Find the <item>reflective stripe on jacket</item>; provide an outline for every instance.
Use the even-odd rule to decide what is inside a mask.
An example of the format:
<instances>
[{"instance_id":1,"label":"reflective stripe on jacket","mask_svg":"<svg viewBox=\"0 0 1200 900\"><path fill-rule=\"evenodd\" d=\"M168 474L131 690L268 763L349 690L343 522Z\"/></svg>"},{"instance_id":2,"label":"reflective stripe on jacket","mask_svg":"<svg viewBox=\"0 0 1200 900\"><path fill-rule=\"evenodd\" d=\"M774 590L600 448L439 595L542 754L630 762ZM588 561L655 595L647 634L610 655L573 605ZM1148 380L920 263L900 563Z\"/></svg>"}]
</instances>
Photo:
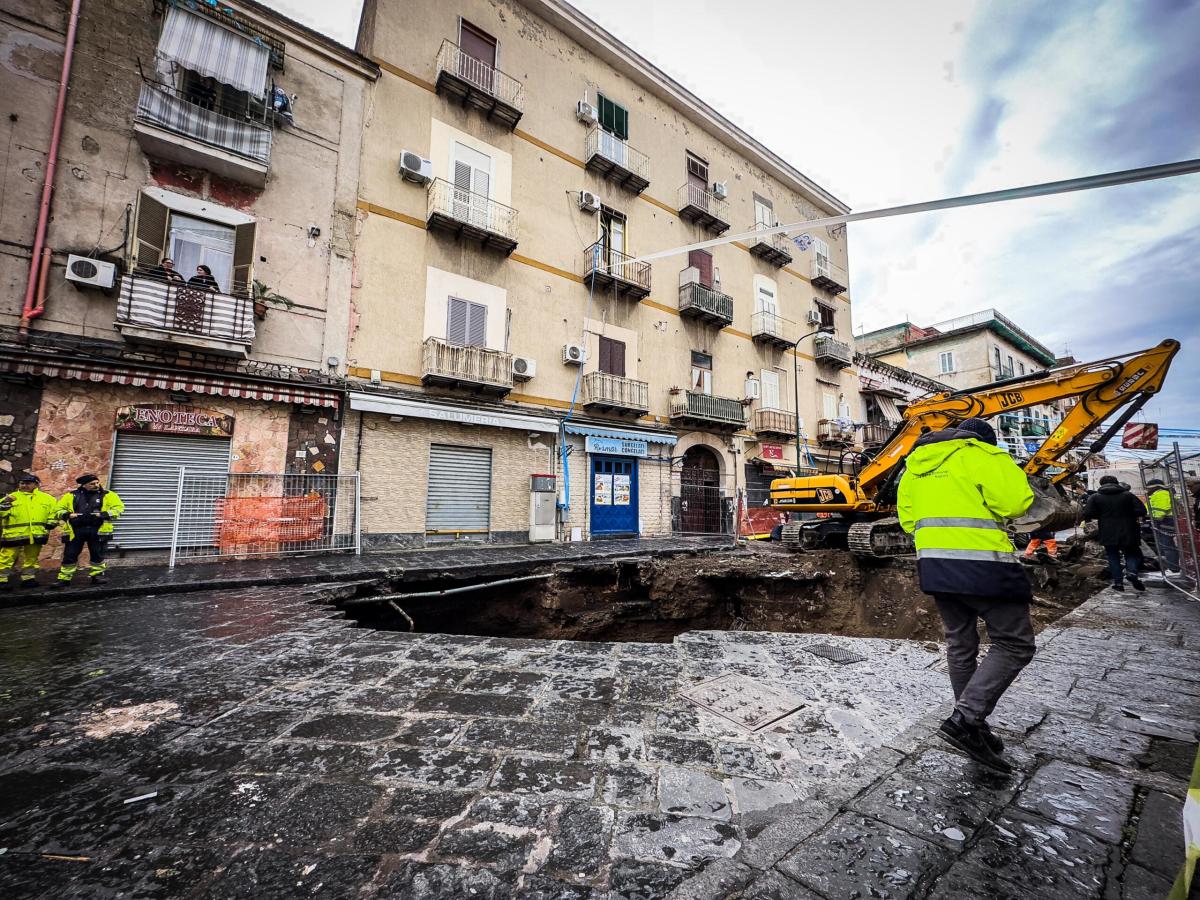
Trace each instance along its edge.
<instances>
[{"instance_id":1,"label":"reflective stripe on jacket","mask_svg":"<svg viewBox=\"0 0 1200 900\"><path fill-rule=\"evenodd\" d=\"M56 524L56 503L53 496L36 489L31 492L19 491L6 495L4 499L10 502L9 508L0 514L0 542L7 546L41 543L45 543L50 529Z\"/></svg>"},{"instance_id":2,"label":"reflective stripe on jacket","mask_svg":"<svg viewBox=\"0 0 1200 900\"><path fill-rule=\"evenodd\" d=\"M1014 547L1001 522L1022 515L1035 499L1025 474L1004 451L953 429L924 436L910 453L898 490L898 513L902 527L914 535L921 589L929 594L948 593L1026 601L1032 598L1029 580L1014 554Z\"/></svg>"},{"instance_id":3,"label":"reflective stripe on jacket","mask_svg":"<svg viewBox=\"0 0 1200 900\"><path fill-rule=\"evenodd\" d=\"M1166 487L1156 486L1149 495L1150 518L1157 520L1171 517L1173 513L1173 503L1170 491Z\"/></svg>"},{"instance_id":4,"label":"reflective stripe on jacket","mask_svg":"<svg viewBox=\"0 0 1200 900\"><path fill-rule=\"evenodd\" d=\"M109 518L102 521L97 530L99 534L111 534L114 529L114 522L124 510L124 504L115 492L103 490L104 495L100 505L100 513L109 513ZM65 532L69 540L75 535L68 516L75 512L75 494L84 491L81 487L78 491L67 492L58 502L58 511L63 520Z\"/></svg>"}]
</instances>

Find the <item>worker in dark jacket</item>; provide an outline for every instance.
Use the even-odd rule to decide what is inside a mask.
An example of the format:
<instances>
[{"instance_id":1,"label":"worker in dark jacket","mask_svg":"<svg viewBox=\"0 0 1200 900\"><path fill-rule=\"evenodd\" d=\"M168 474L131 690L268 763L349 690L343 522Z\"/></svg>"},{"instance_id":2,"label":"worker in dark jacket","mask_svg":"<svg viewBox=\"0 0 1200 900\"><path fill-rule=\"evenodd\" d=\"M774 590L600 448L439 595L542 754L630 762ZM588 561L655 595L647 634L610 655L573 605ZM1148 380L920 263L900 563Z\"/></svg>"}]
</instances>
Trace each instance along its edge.
<instances>
[{"instance_id":1,"label":"worker in dark jacket","mask_svg":"<svg viewBox=\"0 0 1200 900\"><path fill-rule=\"evenodd\" d=\"M58 513L64 524L66 544L55 587L61 588L69 585L77 570L79 557L85 545L89 553L88 573L93 584L106 582L105 548L114 531L114 523L124 510L124 504L116 493L103 488L97 475L87 474L76 479L79 488L62 496L58 504Z\"/></svg>"},{"instance_id":2,"label":"worker in dark jacket","mask_svg":"<svg viewBox=\"0 0 1200 900\"><path fill-rule=\"evenodd\" d=\"M957 427L926 434L915 443L898 488L898 513L902 527L915 536L921 590L933 596L945 627L949 673L957 705L938 731L944 739L988 767L1008 774L1013 769L1000 755L1004 743L990 731L986 719L1010 684L1034 656L1035 642L1029 607L1033 592L1003 523L1024 513L1035 499L1024 472L997 446L995 431L982 419L968 419ZM982 663L977 665L979 643L977 619L985 621L992 648Z\"/></svg>"},{"instance_id":3,"label":"worker in dark jacket","mask_svg":"<svg viewBox=\"0 0 1200 900\"><path fill-rule=\"evenodd\" d=\"M1139 576L1142 559L1140 548L1140 521L1147 517L1145 505L1112 475L1101 477L1099 490L1088 499L1083 512L1083 519L1087 521L1096 520L1098 524L1096 539L1104 548L1108 561L1114 589L1124 591L1124 575L1138 592L1146 590Z\"/></svg>"}]
</instances>

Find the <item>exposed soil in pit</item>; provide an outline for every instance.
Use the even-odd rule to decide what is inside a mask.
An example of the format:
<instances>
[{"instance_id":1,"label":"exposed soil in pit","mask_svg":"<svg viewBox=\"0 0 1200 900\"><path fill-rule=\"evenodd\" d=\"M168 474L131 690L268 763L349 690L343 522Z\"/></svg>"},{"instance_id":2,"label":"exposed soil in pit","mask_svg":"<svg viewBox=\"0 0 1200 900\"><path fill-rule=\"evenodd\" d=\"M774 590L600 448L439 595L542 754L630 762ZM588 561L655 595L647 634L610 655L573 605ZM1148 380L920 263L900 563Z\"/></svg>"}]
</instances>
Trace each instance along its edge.
<instances>
[{"instance_id":1,"label":"exposed soil in pit","mask_svg":"<svg viewBox=\"0 0 1200 900\"><path fill-rule=\"evenodd\" d=\"M941 622L931 599L919 592L914 559L861 560L844 551L789 552L776 545L761 544L745 549L691 556L606 561L553 569L547 578L431 597L400 596L394 600L418 632L569 640L666 642L690 630L738 630L836 634L863 637L941 640ZM1033 616L1038 630L1073 609L1103 584L1094 578L1096 562L1085 555L1081 546L1064 545L1063 555L1080 557L1061 566L1031 566L1036 595ZM348 611L365 626L391 630L409 630L409 622L389 603L355 605ZM462 586L447 579L432 583L399 583L389 590L405 595ZM475 577L470 580L477 583L494 579Z\"/></svg>"}]
</instances>

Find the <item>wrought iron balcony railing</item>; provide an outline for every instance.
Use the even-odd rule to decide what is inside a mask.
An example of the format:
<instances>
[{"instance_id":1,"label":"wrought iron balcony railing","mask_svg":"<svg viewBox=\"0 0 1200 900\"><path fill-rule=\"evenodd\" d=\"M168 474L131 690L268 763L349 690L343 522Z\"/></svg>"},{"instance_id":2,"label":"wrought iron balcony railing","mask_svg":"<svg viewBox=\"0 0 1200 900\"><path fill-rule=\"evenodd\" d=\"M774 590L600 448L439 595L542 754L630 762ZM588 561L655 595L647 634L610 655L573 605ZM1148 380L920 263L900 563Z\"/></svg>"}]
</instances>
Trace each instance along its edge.
<instances>
[{"instance_id":1,"label":"wrought iron balcony railing","mask_svg":"<svg viewBox=\"0 0 1200 900\"><path fill-rule=\"evenodd\" d=\"M126 339L137 342L192 346L227 355L245 355L255 338L253 302L249 296L224 293L190 285L181 280L167 280L153 273L122 275L117 305L116 325Z\"/></svg>"},{"instance_id":2,"label":"wrought iron balcony railing","mask_svg":"<svg viewBox=\"0 0 1200 900\"><path fill-rule=\"evenodd\" d=\"M820 419L817 425L817 440L821 445L842 446L853 446L855 438L855 431L852 423L847 420L835 419Z\"/></svg>"},{"instance_id":3,"label":"wrought iron balcony railing","mask_svg":"<svg viewBox=\"0 0 1200 900\"><path fill-rule=\"evenodd\" d=\"M745 408L741 400L688 391L681 391L670 395L670 419L682 422L713 426L722 428L739 429L745 425Z\"/></svg>"},{"instance_id":4,"label":"wrought iron balcony railing","mask_svg":"<svg viewBox=\"0 0 1200 900\"><path fill-rule=\"evenodd\" d=\"M723 327L733 323L733 297L697 282L686 282L679 287L679 305L680 315L700 319L706 322Z\"/></svg>"},{"instance_id":5,"label":"wrought iron balcony railing","mask_svg":"<svg viewBox=\"0 0 1200 900\"><path fill-rule=\"evenodd\" d=\"M618 295L639 300L649 295L651 288L651 263L638 261L633 257L608 247L602 239L583 250L581 274L586 285L596 291L613 289Z\"/></svg>"},{"instance_id":6,"label":"wrought iron balcony railing","mask_svg":"<svg viewBox=\"0 0 1200 900\"><path fill-rule=\"evenodd\" d=\"M863 425L862 432L862 445L880 445L886 443L891 436L897 426L897 423L868 423Z\"/></svg>"},{"instance_id":7,"label":"wrought iron balcony railing","mask_svg":"<svg viewBox=\"0 0 1200 900\"><path fill-rule=\"evenodd\" d=\"M757 435L774 435L792 437L796 435L797 423L795 414L784 410L768 408L761 408L754 411L754 429Z\"/></svg>"},{"instance_id":8,"label":"wrought iron balcony railing","mask_svg":"<svg viewBox=\"0 0 1200 900\"><path fill-rule=\"evenodd\" d=\"M794 246L790 240L784 234L768 234L764 233L756 236L748 242L750 253L778 267L789 265L793 260L792 250ZM768 226L756 222L753 228L765 230Z\"/></svg>"},{"instance_id":9,"label":"wrought iron balcony railing","mask_svg":"<svg viewBox=\"0 0 1200 900\"><path fill-rule=\"evenodd\" d=\"M423 383L467 387L503 395L513 388L512 365L512 354L480 347L457 345L436 337L430 337L423 343L422 379Z\"/></svg>"},{"instance_id":10,"label":"wrought iron balcony railing","mask_svg":"<svg viewBox=\"0 0 1200 900\"><path fill-rule=\"evenodd\" d=\"M436 62L438 72L436 86L437 92L458 100L464 105L469 105L479 109L491 120L497 121L511 129L516 126L523 114L523 83L467 53L451 41L445 40L440 47Z\"/></svg>"},{"instance_id":11,"label":"wrought iron balcony railing","mask_svg":"<svg viewBox=\"0 0 1200 900\"><path fill-rule=\"evenodd\" d=\"M836 295L845 292L848 287L848 277L846 270L823 257L818 257L813 260L811 275L811 282L814 287Z\"/></svg>"},{"instance_id":12,"label":"wrought iron balcony railing","mask_svg":"<svg viewBox=\"0 0 1200 900\"><path fill-rule=\"evenodd\" d=\"M768 310L759 310L752 315L752 322L751 333L754 341L784 348L793 346L793 342L785 334L785 322L779 314Z\"/></svg>"},{"instance_id":13,"label":"wrought iron balcony railing","mask_svg":"<svg viewBox=\"0 0 1200 900\"><path fill-rule=\"evenodd\" d=\"M645 382L600 372L592 372L584 376L582 382L584 406L618 412L642 414L649 411L649 385Z\"/></svg>"},{"instance_id":14,"label":"wrought iron balcony railing","mask_svg":"<svg viewBox=\"0 0 1200 900\"><path fill-rule=\"evenodd\" d=\"M679 215L683 219L696 222L714 234L721 234L729 229L729 205L727 201L718 197L703 187L689 183L681 186L678 193Z\"/></svg>"},{"instance_id":15,"label":"wrought iron balcony railing","mask_svg":"<svg viewBox=\"0 0 1200 900\"><path fill-rule=\"evenodd\" d=\"M585 159L587 168L615 182L638 195L649 186L649 164L648 157L631 146L627 142L597 126L588 131L585 143Z\"/></svg>"},{"instance_id":16,"label":"wrought iron balcony railing","mask_svg":"<svg viewBox=\"0 0 1200 900\"><path fill-rule=\"evenodd\" d=\"M826 336L818 336L814 342L814 357L816 362L843 368L852 364L854 355L852 347L848 344Z\"/></svg>"},{"instance_id":17,"label":"wrought iron balcony railing","mask_svg":"<svg viewBox=\"0 0 1200 900\"><path fill-rule=\"evenodd\" d=\"M430 183L427 195L427 224L431 227L452 233L463 239L478 241L482 246L502 252L508 256L517 246L518 215L516 210L486 196L462 188L444 179L437 178Z\"/></svg>"}]
</instances>

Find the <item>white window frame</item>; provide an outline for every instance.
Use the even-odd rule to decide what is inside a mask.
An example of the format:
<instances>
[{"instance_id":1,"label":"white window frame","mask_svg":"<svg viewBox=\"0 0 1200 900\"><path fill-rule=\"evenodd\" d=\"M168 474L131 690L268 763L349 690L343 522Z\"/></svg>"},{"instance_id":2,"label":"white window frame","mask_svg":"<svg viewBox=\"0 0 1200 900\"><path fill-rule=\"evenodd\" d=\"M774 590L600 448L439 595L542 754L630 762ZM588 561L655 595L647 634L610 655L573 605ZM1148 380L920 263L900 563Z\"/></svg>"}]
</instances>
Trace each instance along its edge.
<instances>
[{"instance_id":1,"label":"white window frame","mask_svg":"<svg viewBox=\"0 0 1200 900\"><path fill-rule=\"evenodd\" d=\"M939 354L939 364L940 374L953 374L956 370L956 363L954 351L941 351ZM947 368L947 358L949 362L949 366Z\"/></svg>"}]
</instances>

